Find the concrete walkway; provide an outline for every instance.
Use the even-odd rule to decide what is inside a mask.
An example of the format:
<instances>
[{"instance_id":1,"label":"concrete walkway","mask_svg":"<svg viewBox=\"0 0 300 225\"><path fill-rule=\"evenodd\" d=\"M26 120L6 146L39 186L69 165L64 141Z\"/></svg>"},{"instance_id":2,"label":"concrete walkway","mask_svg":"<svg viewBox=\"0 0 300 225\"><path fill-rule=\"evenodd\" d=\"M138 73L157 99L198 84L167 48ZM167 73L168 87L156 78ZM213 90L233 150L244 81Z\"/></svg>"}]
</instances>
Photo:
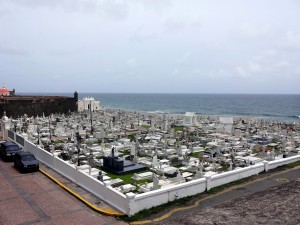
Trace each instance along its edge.
<instances>
[{"instance_id":1,"label":"concrete walkway","mask_svg":"<svg viewBox=\"0 0 300 225\"><path fill-rule=\"evenodd\" d=\"M14 168L12 162L5 162L0 159L0 224L11 225L28 225L32 224L37 225L41 224L54 225L88 225L92 224L107 225L125 225L126 223L118 220L114 217L103 215L84 202L78 200L78 196L74 197L51 180L46 176L40 172L30 173L21 173ZM41 168L49 174L53 175L63 184L93 205L102 210L109 212L117 212L111 207L93 196L73 183L64 178L42 165Z\"/></svg>"},{"instance_id":2,"label":"concrete walkway","mask_svg":"<svg viewBox=\"0 0 300 225\"><path fill-rule=\"evenodd\" d=\"M111 216L115 216L119 217L121 216L125 216L125 214L119 211L108 204L89 192L79 186L73 182L69 180L63 176L59 174L46 165L42 164L41 166L40 164L40 172L42 173L51 180L60 186L60 187L68 192L74 196L79 200L95 211L105 215Z\"/></svg>"}]
</instances>

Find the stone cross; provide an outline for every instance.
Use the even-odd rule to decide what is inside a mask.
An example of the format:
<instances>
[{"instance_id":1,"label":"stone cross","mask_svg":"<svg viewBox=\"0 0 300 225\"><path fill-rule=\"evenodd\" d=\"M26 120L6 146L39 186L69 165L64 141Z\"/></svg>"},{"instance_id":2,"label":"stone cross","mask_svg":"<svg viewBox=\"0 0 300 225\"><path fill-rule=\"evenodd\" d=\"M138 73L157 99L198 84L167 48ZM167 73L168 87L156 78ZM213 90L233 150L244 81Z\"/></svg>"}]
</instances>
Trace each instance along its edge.
<instances>
[{"instance_id":1,"label":"stone cross","mask_svg":"<svg viewBox=\"0 0 300 225\"><path fill-rule=\"evenodd\" d=\"M229 163L230 168L229 166L229 170L231 171L233 170L233 162L231 160Z\"/></svg>"}]
</instances>

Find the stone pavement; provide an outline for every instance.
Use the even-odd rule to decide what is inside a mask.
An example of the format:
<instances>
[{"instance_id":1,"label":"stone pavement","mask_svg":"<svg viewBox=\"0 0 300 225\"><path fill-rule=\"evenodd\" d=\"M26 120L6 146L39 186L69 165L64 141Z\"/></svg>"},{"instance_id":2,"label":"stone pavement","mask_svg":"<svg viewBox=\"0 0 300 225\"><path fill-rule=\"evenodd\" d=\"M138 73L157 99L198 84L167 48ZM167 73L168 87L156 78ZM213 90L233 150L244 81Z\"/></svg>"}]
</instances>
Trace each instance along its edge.
<instances>
[{"instance_id":1,"label":"stone pavement","mask_svg":"<svg viewBox=\"0 0 300 225\"><path fill-rule=\"evenodd\" d=\"M106 216L92 209L62 188L40 172L30 173L21 173L14 168L12 162L5 162L0 159L0 225L28 225L33 224L62 225L88 225L93 224L108 225L120 225L127 224L112 217ZM61 181L65 184L72 188L82 196L89 201L104 209L110 209L111 207L74 184L43 165L40 167Z\"/></svg>"}]
</instances>

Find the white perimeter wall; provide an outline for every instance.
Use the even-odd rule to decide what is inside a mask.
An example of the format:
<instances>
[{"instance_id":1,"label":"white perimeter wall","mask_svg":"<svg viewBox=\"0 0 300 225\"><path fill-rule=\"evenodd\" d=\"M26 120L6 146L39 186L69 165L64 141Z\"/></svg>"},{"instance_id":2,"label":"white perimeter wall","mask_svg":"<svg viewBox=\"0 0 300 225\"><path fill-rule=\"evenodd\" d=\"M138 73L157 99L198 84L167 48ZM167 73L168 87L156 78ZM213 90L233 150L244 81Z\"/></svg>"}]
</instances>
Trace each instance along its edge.
<instances>
[{"instance_id":1,"label":"white perimeter wall","mask_svg":"<svg viewBox=\"0 0 300 225\"><path fill-rule=\"evenodd\" d=\"M205 177L207 178L207 190L219 186L244 178L254 175L256 175L265 170L265 168L264 163L258 163L258 164L251 166L223 173L215 175L209 177Z\"/></svg>"},{"instance_id":2,"label":"white perimeter wall","mask_svg":"<svg viewBox=\"0 0 300 225\"><path fill-rule=\"evenodd\" d=\"M74 165L68 163L30 142L28 140L24 140L24 149L33 153L37 159L82 187L110 204L122 212L130 216L135 214L142 210L163 204L181 198L198 194L215 187L257 174L264 171L267 171L283 165L295 162L300 160L300 155L269 162L265 161L263 163L259 163L255 165L223 173L194 180L174 186L140 194L125 195L117 191L109 185L107 185L91 176L81 171Z\"/></svg>"},{"instance_id":3,"label":"white perimeter wall","mask_svg":"<svg viewBox=\"0 0 300 225\"><path fill-rule=\"evenodd\" d=\"M156 206L181 198L194 195L200 193L204 192L206 189L206 180L205 178L201 178L192 181L180 184L177 185L169 188L165 188L136 195L134 199L132 200L132 204L130 208L131 213L134 214L142 210L152 208L150 207Z\"/></svg>"},{"instance_id":4,"label":"white perimeter wall","mask_svg":"<svg viewBox=\"0 0 300 225\"><path fill-rule=\"evenodd\" d=\"M296 155L296 156L285 158L280 159L275 161L268 162L268 169L273 169L283 165L292 163L300 160L300 155Z\"/></svg>"}]
</instances>

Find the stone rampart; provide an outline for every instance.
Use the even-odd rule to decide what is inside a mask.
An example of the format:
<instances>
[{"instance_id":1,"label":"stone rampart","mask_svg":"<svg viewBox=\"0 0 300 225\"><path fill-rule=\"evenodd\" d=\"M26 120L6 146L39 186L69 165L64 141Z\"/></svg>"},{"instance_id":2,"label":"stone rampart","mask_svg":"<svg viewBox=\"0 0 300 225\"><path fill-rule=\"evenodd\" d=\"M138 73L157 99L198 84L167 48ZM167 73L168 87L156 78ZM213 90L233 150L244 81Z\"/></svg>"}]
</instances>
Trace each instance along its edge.
<instances>
[{"instance_id":1,"label":"stone rampart","mask_svg":"<svg viewBox=\"0 0 300 225\"><path fill-rule=\"evenodd\" d=\"M46 116L57 113L61 113L68 114L66 113L77 111L77 102L76 98L67 97L59 96L13 96L5 97L1 96L0 99L0 114L1 116L5 110L6 112L6 116L15 118L22 116L26 114L29 116L42 116L43 114Z\"/></svg>"}]
</instances>

